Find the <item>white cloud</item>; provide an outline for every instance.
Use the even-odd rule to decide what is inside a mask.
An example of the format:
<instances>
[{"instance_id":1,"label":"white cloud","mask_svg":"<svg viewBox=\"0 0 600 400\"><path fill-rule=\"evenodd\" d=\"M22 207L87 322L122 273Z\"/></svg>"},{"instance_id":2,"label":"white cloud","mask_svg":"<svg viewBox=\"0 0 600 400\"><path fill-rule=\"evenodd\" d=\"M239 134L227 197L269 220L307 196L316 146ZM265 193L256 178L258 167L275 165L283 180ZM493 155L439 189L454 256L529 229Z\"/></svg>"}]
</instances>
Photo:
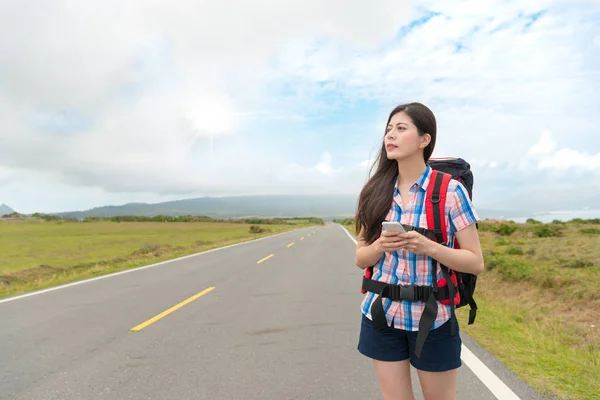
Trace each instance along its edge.
<instances>
[{"instance_id":1,"label":"white cloud","mask_svg":"<svg viewBox=\"0 0 600 400\"><path fill-rule=\"evenodd\" d=\"M556 141L552 139L552 134L548 131L543 131L539 141L533 146L528 150L528 155L532 157L541 156L546 156L552 154L556 149L557 145Z\"/></svg>"},{"instance_id":2,"label":"white cloud","mask_svg":"<svg viewBox=\"0 0 600 400\"><path fill-rule=\"evenodd\" d=\"M81 2L61 0L31 8L19 1L4 5L0 20L0 160L0 182L7 183L24 176L30 188L42 181L59 182L61 189L88 186L106 193L173 195L296 192L357 192L366 175L366 168L378 147L356 150L361 137L380 138L384 117L397 102L417 100L431 105L438 119L439 136L435 156L456 155L472 161L481 198L492 198L500 187L526 187L533 182L549 182L564 166L597 168L598 154L588 150L598 143L596 105L600 100L597 67L600 63L597 2L580 0L577 5L561 0L422 1L418 2L382 0L366 7L364 2L335 0L322 3L301 0L222 3L182 1L175 8L158 1L102 2L92 7ZM340 117L338 111L361 113L366 102L370 115L360 128L348 126L332 145L327 139L314 140L313 153L300 151L283 139L291 127ZM424 15L425 19L398 35L399 26ZM546 129L548 133L537 143L539 133ZM551 178L538 179L542 172Z\"/></svg>"},{"instance_id":3,"label":"white cloud","mask_svg":"<svg viewBox=\"0 0 600 400\"><path fill-rule=\"evenodd\" d=\"M297 70L293 78L286 81L306 94L305 101L311 101L316 93L321 93L321 79L329 79L328 85L340 91L338 105L358 98L384 100L391 107L398 102L418 100L429 104L439 116L458 127L451 134L465 139L476 134L501 137L507 142L513 142L527 132L522 128L523 120L515 117L525 116L528 124L533 124L533 133L546 128L540 125L542 116L554 115L553 123L562 127L572 123L573 119L589 120L594 113L593 103L600 99L590 83L591 78L597 81L596 68L600 59L589 47L589 33L598 30L592 25L577 22L585 17L581 8L565 11L561 5L540 14L544 7L567 3L552 1L512 1L491 0L486 2L473 1L425 2L422 7L436 11L426 23L416 26L395 42L386 42L364 53L329 40L282 56L281 67L284 71ZM503 118L510 118L518 124L474 133L473 129L486 123L490 115L501 123ZM568 121L555 113L559 111L574 117ZM476 125L465 122L466 118L476 120Z\"/></svg>"},{"instance_id":4,"label":"white cloud","mask_svg":"<svg viewBox=\"0 0 600 400\"><path fill-rule=\"evenodd\" d=\"M579 151L568 148L559 148L557 143L553 138L552 133L548 131L544 131L540 136L540 140L527 151L528 159L537 164L537 169L549 169L561 171L565 171L574 168L579 168L585 170L600 170L600 152L594 154L584 151Z\"/></svg>"},{"instance_id":5,"label":"white cloud","mask_svg":"<svg viewBox=\"0 0 600 400\"><path fill-rule=\"evenodd\" d=\"M224 3L183 1L173 7L158 1L105 1L90 8L88 4L64 0L33 8L17 1L4 6L0 19L0 118L3 122L0 138L0 155L7 168L49 172L52 178L73 185L99 186L108 191L153 191L157 193L228 193L275 189L279 183L268 169L280 167L279 149L265 150L264 144L254 144L239 135L252 118L264 118L302 120L303 114L272 106L270 93L265 90L271 80L270 65L275 54L307 38L329 38L353 46L369 46L392 37L398 25L411 19L406 3L383 0L365 10L363 2L334 0L323 4L309 1L269 1ZM318 165L302 172L329 175L336 172L327 155ZM82 120L75 124L71 114Z\"/></svg>"},{"instance_id":6,"label":"white cloud","mask_svg":"<svg viewBox=\"0 0 600 400\"><path fill-rule=\"evenodd\" d=\"M319 162L316 166L316 170L323 174L329 174L341 171L341 168L335 169L332 166L332 157L330 153L326 152L321 155L321 158Z\"/></svg>"},{"instance_id":7,"label":"white cloud","mask_svg":"<svg viewBox=\"0 0 600 400\"><path fill-rule=\"evenodd\" d=\"M600 152L595 154L583 153L566 148L559 150L551 157L540 163L540 168L582 168L588 170L593 170L600 169Z\"/></svg>"}]
</instances>

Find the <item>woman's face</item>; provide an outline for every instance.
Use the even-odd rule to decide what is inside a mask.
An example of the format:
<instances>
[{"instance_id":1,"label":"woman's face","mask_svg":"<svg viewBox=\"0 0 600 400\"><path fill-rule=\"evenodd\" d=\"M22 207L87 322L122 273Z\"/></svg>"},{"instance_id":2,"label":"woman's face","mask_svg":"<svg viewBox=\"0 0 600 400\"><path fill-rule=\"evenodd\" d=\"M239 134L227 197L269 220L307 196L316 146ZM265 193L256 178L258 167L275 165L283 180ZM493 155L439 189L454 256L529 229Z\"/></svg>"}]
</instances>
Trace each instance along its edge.
<instances>
[{"instance_id":1,"label":"woman's face","mask_svg":"<svg viewBox=\"0 0 600 400\"><path fill-rule=\"evenodd\" d=\"M409 158L420 152L421 149L426 147L428 143L428 135L420 136L416 127L409 116L403 112L399 112L392 117L387 127L384 143L386 150L388 159L393 159L397 160Z\"/></svg>"}]
</instances>

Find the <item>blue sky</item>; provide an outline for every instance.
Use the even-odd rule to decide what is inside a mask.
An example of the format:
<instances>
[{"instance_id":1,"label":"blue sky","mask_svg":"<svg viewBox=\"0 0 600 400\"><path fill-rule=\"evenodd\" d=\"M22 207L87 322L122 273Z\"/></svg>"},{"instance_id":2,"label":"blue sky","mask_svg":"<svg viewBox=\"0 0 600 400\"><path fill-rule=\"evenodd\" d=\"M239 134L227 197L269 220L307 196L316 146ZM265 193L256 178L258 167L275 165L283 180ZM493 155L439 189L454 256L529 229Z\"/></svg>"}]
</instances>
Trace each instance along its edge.
<instances>
[{"instance_id":1,"label":"blue sky","mask_svg":"<svg viewBox=\"0 0 600 400\"><path fill-rule=\"evenodd\" d=\"M76 210L135 201L152 202L209 195L323 193L358 194L367 176L369 160L378 149L388 112L398 103L419 100L432 108L438 119L438 142L434 156L460 156L471 162L476 181L475 202L479 207L554 210L600 208L600 116L596 108L600 101L600 3L592 0L393 1L366 2L333 0L317 7L314 1L240 3L234 7L216 2L182 1L176 9L156 0L127 2L107 1L91 9L88 4L63 1L38 3L36 8L19 1L7 6L0 18L0 174L0 201L22 212Z\"/></svg>"}]
</instances>

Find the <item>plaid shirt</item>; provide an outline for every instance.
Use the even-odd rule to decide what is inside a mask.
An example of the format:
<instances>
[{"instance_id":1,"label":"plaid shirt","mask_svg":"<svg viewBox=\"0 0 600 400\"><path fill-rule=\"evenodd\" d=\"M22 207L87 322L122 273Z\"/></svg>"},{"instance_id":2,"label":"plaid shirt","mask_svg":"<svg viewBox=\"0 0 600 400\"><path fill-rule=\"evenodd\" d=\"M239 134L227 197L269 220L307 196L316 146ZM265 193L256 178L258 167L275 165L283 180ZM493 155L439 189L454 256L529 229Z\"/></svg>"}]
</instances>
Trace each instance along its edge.
<instances>
[{"instance_id":1,"label":"plaid shirt","mask_svg":"<svg viewBox=\"0 0 600 400\"><path fill-rule=\"evenodd\" d=\"M372 279L389 283L406 285L410 284L431 286L431 262L428 256L414 254L403 249L395 252L386 252L379 262L374 266ZM425 212L425 197L432 170L428 165L426 170L410 189L409 198L403 211L401 194L396 183L392 204L386 219L388 221L398 221L404 224L427 228L427 218ZM478 221L478 216L463 185L456 180L452 179L448 188L448 196L446 201L445 214L449 246L454 247L454 233ZM385 297L382 302L388 325L401 329L411 331L418 331L419 322L425 306L424 302L411 302L407 301L393 302ZM435 329L450 319L450 306L442 305L438 300L438 315L431 329ZM371 292L367 292L361 306L363 314L372 319L370 312L371 304L377 295ZM444 276L436 262L438 280Z\"/></svg>"}]
</instances>

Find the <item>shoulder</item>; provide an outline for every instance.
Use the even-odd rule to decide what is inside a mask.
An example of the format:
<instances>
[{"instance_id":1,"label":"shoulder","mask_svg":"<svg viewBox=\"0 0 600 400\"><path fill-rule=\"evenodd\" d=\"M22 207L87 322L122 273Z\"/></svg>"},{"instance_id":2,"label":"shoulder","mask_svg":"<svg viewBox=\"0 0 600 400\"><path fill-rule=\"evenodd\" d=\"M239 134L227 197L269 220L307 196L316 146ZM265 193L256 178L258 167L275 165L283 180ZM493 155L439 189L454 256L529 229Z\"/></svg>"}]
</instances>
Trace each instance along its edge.
<instances>
[{"instance_id":1,"label":"shoulder","mask_svg":"<svg viewBox=\"0 0 600 400\"><path fill-rule=\"evenodd\" d=\"M448 194L452 194L453 195L458 192L461 192L468 196L468 193L466 187L458 180L454 178L451 178L448 185Z\"/></svg>"},{"instance_id":2,"label":"shoulder","mask_svg":"<svg viewBox=\"0 0 600 400\"><path fill-rule=\"evenodd\" d=\"M479 221L479 217L471 200L471 198L467 189L462 183L455 179L452 178L448 186L447 199L447 208L449 211L449 218L454 231L459 231L469 225Z\"/></svg>"},{"instance_id":3,"label":"shoulder","mask_svg":"<svg viewBox=\"0 0 600 400\"><path fill-rule=\"evenodd\" d=\"M456 179L452 178L449 183L447 191L447 198L453 207L463 207L467 206L472 208L471 197L465 185Z\"/></svg>"}]
</instances>

